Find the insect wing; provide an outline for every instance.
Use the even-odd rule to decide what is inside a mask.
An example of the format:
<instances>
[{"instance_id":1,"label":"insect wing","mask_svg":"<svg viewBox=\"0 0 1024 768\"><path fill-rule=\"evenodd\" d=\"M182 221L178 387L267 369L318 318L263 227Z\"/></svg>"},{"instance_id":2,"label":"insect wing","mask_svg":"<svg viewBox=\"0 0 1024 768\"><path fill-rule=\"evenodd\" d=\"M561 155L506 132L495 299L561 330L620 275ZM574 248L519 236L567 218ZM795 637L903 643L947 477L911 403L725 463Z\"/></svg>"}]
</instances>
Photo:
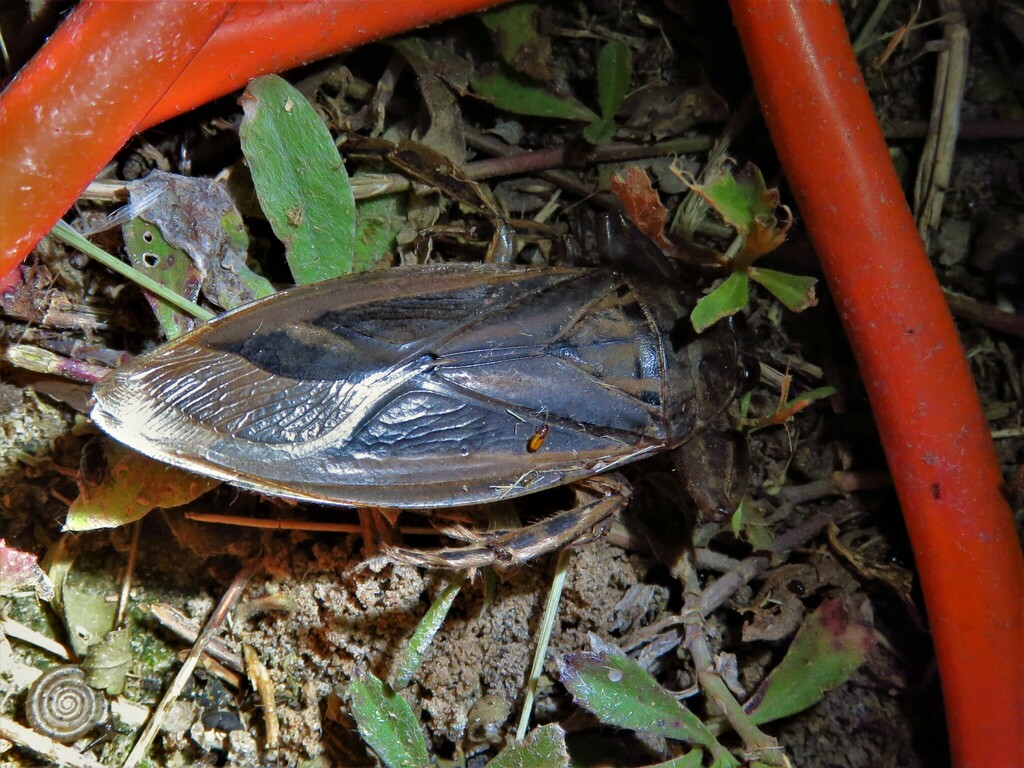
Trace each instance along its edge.
<instances>
[{"instance_id":1,"label":"insect wing","mask_svg":"<svg viewBox=\"0 0 1024 768\"><path fill-rule=\"evenodd\" d=\"M661 394L664 362L658 335L627 283L613 271L560 268L515 269L479 266L402 267L300 287L235 310L112 373L97 386L93 420L113 437L154 458L264 492L331 503L421 507L466 504L519 495L589 475L665 447ZM538 451L528 451L528 439L543 424L548 427Z\"/></svg>"}]
</instances>

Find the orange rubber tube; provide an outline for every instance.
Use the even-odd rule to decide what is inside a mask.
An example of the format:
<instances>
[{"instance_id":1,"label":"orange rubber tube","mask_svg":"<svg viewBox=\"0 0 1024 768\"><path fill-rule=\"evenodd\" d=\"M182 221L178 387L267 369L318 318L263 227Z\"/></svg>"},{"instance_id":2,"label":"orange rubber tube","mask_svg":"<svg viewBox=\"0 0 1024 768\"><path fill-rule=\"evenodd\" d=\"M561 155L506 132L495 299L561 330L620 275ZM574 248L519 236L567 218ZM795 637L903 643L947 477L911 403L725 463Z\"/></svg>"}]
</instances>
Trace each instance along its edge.
<instances>
[{"instance_id":1,"label":"orange rubber tube","mask_svg":"<svg viewBox=\"0 0 1024 768\"><path fill-rule=\"evenodd\" d=\"M1008 504L1001 491L1002 481L990 434L958 335L908 208L848 38L838 4L816 0L731 0L733 14L771 135L842 318L867 389L915 553L938 660L955 766L1021 766L1024 762L1022 723L1024 695L1024 560Z\"/></svg>"},{"instance_id":2,"label":"orange rubber tube","mask_svg":"<svg viewBox=\"0 0 1024 768\"><path fill-rule=\"evenodd\" d=\"M426 0L405 4L368 0L317 0L313 2L284 2L277 0L233 3L135 2L98 2L84 0L0 97L0 249L0 283L50 228L131 134L243 87L253 77L294 67L409 29L498 4L504 0Z\"/></svg>"},{"instance_id":3,"label":"orange rubber tube","mask_svg":"<svg viewBox=\"0 0 1024 768\"><path fill-rule=\"evenodd\" d=\"M206 41L230 9L230 4L190 2L106 3L87 0L74 9L39 52L0 95L0 275L4 277L25 257L135 130L137 126Z\"/></svg>"},{"instance_id":4,"label":"orange rubber tube","mask_svg":"<svg viewBox=\"0 0 1024 768\"><path fill-rule=\"evenodd\" d=\"M245 86L248 80L267 73L284 71L401 32L499 4L507 0L422 0L406 3L371 0L309 0L305 2L282 2L278 0L238 3L224 22L180 77L140 125L141 130Z\"/></svg>"}]
</instances>

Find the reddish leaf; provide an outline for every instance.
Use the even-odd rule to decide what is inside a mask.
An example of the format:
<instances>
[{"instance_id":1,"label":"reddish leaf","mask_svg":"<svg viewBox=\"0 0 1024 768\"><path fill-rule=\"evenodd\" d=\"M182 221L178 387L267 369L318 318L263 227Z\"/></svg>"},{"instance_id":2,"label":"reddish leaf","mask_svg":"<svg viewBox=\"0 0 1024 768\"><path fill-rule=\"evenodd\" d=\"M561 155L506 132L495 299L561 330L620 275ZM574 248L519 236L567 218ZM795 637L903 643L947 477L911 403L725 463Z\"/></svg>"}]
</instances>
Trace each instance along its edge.
<instances>
[{"instance_id":1,"label":"reddish leaf","mask_svg":"<svg viewBox=\"0 0 1024 768\"><path fill-rule=\"evenodd\" d=\"M645 171L635 166L629 166L625 170L613 175L611 181L611 190L622 202L626 215L641 232L661 246L674 250L673 246L666 239L664 233L667 212Z\"/></svg>"}]
</instances>

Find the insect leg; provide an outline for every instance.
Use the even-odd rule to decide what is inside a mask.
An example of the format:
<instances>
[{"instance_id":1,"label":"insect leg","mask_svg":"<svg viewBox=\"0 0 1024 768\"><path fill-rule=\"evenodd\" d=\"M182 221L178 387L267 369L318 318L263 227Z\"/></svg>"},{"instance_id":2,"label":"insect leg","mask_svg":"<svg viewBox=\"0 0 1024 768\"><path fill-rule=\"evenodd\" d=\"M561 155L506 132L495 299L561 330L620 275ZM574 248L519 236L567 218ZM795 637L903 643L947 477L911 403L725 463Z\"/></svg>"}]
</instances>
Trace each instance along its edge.
<instances>
[{"instance_id":1,"label":"insect leg","mask_svg":"<svg viewBox=\"0 0 1024 768\"><path fill-rule=\"evenodd\" d=\"M396 562L423 567L458 569L478 568L496 564L514 566L565 546L595 539L595 529L628 504L632 490L622 477L614 473L580 480L573 485L579 502L578 506L535 524L507 533L479 536L479 545L460 548L446 548L426 550L385 545L381 547L383 554Z\"/></svg>"}]
</instances>

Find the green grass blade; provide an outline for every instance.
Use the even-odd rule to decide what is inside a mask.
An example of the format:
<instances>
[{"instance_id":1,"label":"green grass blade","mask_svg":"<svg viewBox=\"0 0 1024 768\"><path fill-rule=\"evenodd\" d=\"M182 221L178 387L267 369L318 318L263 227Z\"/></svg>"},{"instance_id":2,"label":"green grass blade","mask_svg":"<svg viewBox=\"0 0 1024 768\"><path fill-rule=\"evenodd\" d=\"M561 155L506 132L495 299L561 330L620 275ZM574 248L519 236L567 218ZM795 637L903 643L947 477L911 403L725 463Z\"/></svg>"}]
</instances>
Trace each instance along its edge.
<instances>
[{"instance_id":1,"label":"green grass blade","mask_svg":"<svg viewBox=\"0 0 1024 768\"><path fill-rule=\"evenodd\" d=\"M464 581L464 576L453 583L444 588L419 623L402 655L398 661L392 673L392 684L395 690L400 690L409 684L419 667L429 647L445 619L451 606L459 592Z\"/></svg>"},{"instance_id":2,"label":"green grass blade","mask_svg":"<svg viewBox=\"0 0 1024 768\"><path fill-rule=\"evenodd\" d=\"M175 307L205 322L213 318L215 314L174 293L156 281L140 273L135 269L92 243L66 223L59 220L48 234L64 243L81 251L110 269L126 278Z\"/></svg>"}]
</instances>

